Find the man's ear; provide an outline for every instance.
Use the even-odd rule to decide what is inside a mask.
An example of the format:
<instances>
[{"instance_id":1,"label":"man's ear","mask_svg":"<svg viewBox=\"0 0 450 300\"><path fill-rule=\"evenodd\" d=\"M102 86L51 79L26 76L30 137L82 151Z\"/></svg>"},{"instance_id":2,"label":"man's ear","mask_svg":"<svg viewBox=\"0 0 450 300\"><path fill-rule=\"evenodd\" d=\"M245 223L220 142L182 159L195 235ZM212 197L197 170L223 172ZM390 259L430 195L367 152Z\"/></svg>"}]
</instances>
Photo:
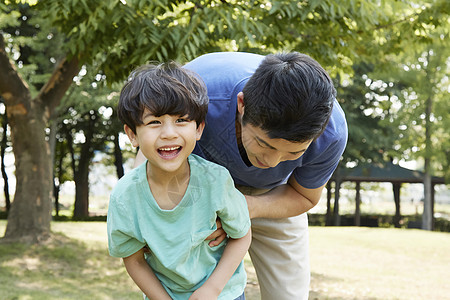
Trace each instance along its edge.
<instances>
[{"instance_id":1,"label":"man's ear","mask_svg":"<svg viewBox=\"0 0 450 300\"><path fill-rule=\"evenodd\" d=\"M241 116L242 117L244 113L244 107L245 109L244 100L244 96L243 92L239 92L237 96L237 107L238 111Z\"/></svg>"},{"instance_id":2,"label":"man's ear","mask_svg":"<svg viewBox=\"0 0 450 300\"><path fill-rule=\"evenodd\" d=\"M136 138L136 135L129 126L125 124L124 126L124 130L128 137L130 141L134 147L138 147L139 145L139 144Z\"/></svg>"},{"instance_id":3,"label":"man's ear","mask_svg":"<svg viewBox=\"0 0 450 300\"><path fill-rule=\"evenodd\" d=\"M197 126L196 139L197 141L200 140L201 137L205 126L205 121L204 121Z\"/></svg>"}]
</instances>

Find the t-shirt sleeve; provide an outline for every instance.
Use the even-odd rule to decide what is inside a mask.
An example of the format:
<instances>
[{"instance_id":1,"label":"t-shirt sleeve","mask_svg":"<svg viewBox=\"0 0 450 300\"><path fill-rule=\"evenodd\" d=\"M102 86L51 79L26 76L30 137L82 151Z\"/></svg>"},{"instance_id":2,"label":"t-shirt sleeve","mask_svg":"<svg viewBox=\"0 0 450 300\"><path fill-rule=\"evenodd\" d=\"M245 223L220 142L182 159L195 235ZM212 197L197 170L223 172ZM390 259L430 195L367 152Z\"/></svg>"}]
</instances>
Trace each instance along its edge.
<instances>
[{"instance_id":1,"label":"t-shirt sleeve","mask_svg":"<svg viewBox=\"0 0 450 300\"><path fill-rule=\"evenodd\" d=\"M337 138L334 142L330 144L322 154L314 159L309 163L297 168L293 172L293 176L300 185L306 188L313 189L321 187L328 182L336 168L345 149L347 139L347 135Z\"/></svg>"},{"instance_id":2,"label":"t-shirt sleeve","mask_svg":"<svg viewBox=\"0 0 450 300\"><path fill-rule=\"evenodd\" d=\"M114 257L119 257L121 258L130 256L142 248L146 245L143 240L139 240L136 234L136 227L126 207L119 201L111 196L108 210L107 219L108 247L110 255Z\"/></svg>"},{"instance_id":3,"label":"t-shirt sleeve","mask_svg":"<svg viewBox=\"0 0 450 300\"><path fill-rule=\"evenodd\" d=\"M235 188L234 183L228 172L223 184L223 188L222 206L218 213L218 215L222 223L222 227L229 237L236 239L245 236L250 228L251 224L246 200L244 195Z\"/></svg>"}]
</instances>

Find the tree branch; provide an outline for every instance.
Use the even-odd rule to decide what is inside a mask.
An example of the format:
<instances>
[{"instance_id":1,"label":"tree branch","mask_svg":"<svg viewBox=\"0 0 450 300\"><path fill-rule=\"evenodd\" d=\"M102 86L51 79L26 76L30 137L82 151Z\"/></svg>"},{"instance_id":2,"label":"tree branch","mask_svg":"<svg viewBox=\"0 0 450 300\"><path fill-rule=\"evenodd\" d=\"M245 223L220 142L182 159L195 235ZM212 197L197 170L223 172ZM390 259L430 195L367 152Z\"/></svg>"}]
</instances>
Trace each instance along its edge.
<instances>
[{"instance_id":1,"label":"tree branch","mask_svg":"<svg viewBox=\"0 0 450 300\"><path fill-rule=\"evenodd\" d=\"M59 104L61 100L70 86L73 82L73 77L78 74L80 68L79 63L79 59L75 55L72 59L68 60L65 58L60 61L53 72L50 78L47 82L41 89L37 98L46 106L46 117L49 118L52 114L54 110Z\"/></svg>"},{"instance_id":2,"label":"tree branch","mask_svg":"<svg viewBox=\"0 0 450 300\"><path fill-rule=\"evenodd\" d=\"M30 105L28 102L30 98L30 94L28 86L19 74L16 69L14 65L9 58L6 50L6 46L3 34L0 34L0 95L4 98L6 106L15 107L21 107L21 112L26 113Z\"/></svg>"}]
</instances>

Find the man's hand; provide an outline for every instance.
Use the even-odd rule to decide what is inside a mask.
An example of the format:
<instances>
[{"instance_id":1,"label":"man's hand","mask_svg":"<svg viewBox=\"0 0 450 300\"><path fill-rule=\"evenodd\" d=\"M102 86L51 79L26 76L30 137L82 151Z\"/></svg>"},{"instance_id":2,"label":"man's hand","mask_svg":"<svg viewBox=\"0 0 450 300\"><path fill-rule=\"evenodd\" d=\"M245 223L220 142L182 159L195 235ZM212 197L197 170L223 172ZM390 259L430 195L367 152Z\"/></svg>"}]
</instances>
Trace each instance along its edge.
<instances>
[{"instance_id":1,"label":"man's hand","mask_svg":"<svg viewBox=\"0 0 450 300\"><path fill-rule=\"evenodd\" d=\"M208 243L210 247L214 247L218 245L223 241L226 239L227 235L223 229L222 226L221 222L219 218L217 218L216 222L217 226L217 230L207 237L206 240L212 240Z\"/></svg>"}]
</instances>

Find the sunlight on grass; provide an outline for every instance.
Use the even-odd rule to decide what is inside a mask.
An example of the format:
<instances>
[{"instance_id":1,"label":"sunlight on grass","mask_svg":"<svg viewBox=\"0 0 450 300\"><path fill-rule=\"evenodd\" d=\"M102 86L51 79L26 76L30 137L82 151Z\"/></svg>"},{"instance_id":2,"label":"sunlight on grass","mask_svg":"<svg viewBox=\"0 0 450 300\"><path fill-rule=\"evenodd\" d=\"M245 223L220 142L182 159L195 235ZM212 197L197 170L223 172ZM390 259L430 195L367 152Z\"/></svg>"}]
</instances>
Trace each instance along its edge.
<instances>
[{"instance_id":1,"label":"sunlight on grass","mask_svg":"<svg viewBox=\"0 0 450 300\"><path fill-rule=\"evenodd\" d=\"M316 300L332 299L336 300L363 299L383 300L396 299L450 299L450 286L448 278L450 267L450 234L446 233L387 228L339 227L310 227L310 249L312 276L310 299ZM42 246L27 246L20 244L0 244L0 295L2 300L51 299L142 299L142 295L128 276L120 260L109 256L107 251L106 222L52 222L52 228L54 235L53 240ZM248 281L246 292L247 300L260 300L255 272L247 255L245 259ZM0 221L0 234L4 233L6 221Z\"/></svg>"},{"instance_id":2,"label":"sunlight on grass","mask_svg":"<svg viewBox=\"0 0 450 300\"><path fill-rule=\"evenodd\" d=\"M20 244L0 245L0 283L1 299L17 299L21 300L30 299L36 300L59 299L141 299L142 295L128 276L120 260L109 256L106 247L106 223L82 222L53 222L52 227L55 234L51 241L40 247L36 246L26 247ZM4 232L6 221L0 221L0 232Z\"/></svg>"},{"instance_id":3,"label":"sunlight on grass","mask_svg":"<svg viewBox=\"0 0 450 300\"><path fill-rule=\"evenodd\" d=\"M450 267L450 234L446 233L398 229L343 227L310 227L312 283L311 299L450 299L450 285L448 279Z\"/></svg>"}]
</instances>

